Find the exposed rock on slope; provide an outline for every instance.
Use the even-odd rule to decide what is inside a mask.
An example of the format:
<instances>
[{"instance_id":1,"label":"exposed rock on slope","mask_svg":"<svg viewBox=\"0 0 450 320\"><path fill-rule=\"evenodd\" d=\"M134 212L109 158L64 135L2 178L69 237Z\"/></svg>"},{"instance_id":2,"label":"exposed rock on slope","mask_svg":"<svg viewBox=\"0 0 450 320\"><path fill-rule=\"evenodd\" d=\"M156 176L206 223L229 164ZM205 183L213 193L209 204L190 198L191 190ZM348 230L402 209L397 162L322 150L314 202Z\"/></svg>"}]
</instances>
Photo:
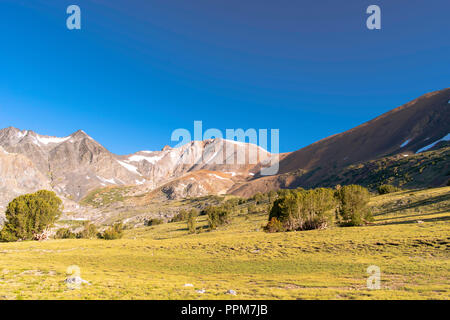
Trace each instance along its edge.
<instances>
[{"instance_id":1,"label":"exposed rock on slope","mask_svg":"<svg viewBox=\"0 0 450 320\"><path fill-rule=\"evenodd\" d=\"M211 139L203 141L194 141L178 148L165 147L160 151L142 151L126 156L115 155L102 146L81 130L63 138L43 136L31 131L22 131L12 127L0 130L0 145L8 152L20 154L27 157L41 173L43 181L61 196L78 201L84 197L90 191L97 188L116 185L127 185L136 186L135 192L148 192L168 182L181 177L186 174L201 170L228 172L232 176L240 177L232 180L245 180L252 177L261 167L261 162L269 160L272 155L263 149L251 144L219 139ZM222 181L217 184L221 188L210 188L206 186L206 178L200 181L191 181L189 194L202 194L204 190L225 192ZM194 178L191 174L187 179Z\"/></svg>"},{"instance_id":2,"label":"exposed rock on slope","mask_svg":"<svg viewBox=\"0 0 450 320\"><path fill-rule=\"evenodd\" d=\"M33 192L40 189L51 189L49 179L42 174L34 165L31 160L22 155L9 153L5 151L1 146L0 148L0 222L1 222L5 208L8 202L15 197L22 194Z\"/></svg>"}]
</instances>

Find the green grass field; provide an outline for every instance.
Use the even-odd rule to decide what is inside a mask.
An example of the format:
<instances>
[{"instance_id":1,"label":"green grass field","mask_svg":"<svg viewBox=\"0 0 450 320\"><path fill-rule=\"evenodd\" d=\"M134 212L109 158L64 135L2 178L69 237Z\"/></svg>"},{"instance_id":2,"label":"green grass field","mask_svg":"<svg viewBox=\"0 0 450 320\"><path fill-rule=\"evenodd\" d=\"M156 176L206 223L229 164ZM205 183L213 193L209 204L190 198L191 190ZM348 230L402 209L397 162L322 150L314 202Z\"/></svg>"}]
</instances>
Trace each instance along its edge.
<instances>
[{"instance_id":1,"label":"green grass field","mask_svg":"<svg viewBox=\"0 0 450 320\"><path fill-rule=\"evenodd\" d=\"M188 235L185 221L127 230L124 238L119 240L52 240L41 242L0 243L0 299L450 299L450 187L417 191L405 191L371 198L376 223L368 226L269 234L263 232L261 226L266 222L267 214L259 213L234 215L232 224L212 232L206 230L205 216L198 217L199 234ZM72 265L79 266L82 278L90 282L73 291L64 284L67 268ZM366 284L368 275L366 271L371 264L381 268L381 290L368 290ZM228 289L236 290L237 296L226 295ZM197 293L196 289L206 289L204 294ZM184 287L188 282L194 287Z\"/></svg>"}]
</instances>

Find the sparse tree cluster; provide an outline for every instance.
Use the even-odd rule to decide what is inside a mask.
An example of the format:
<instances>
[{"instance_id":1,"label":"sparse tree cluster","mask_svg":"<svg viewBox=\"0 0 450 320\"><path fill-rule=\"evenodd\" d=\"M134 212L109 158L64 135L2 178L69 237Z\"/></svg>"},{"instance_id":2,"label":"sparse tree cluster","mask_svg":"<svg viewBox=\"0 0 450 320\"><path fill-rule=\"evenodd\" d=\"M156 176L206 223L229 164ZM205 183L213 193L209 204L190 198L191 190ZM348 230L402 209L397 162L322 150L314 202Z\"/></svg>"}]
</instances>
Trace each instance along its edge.
<instances>
[{"instance_id":1,"label":"sparse tree cluster","mask_svg":"<svg viewBox=\"0 0 450 320\"><path fill-rule=\"evenodd\" d=\"M209 228L210 230L214 230L218 227L223 225L228 224L231 222L231 217L232 209L225 205L223 206L212 206L208 207L205 211L208 217L208 222Z\"/></svg>"},{"instance_id":2,"label":"sparse tree cluster","mask_svg":"<svg viewBox=\"0 0 450 320\"><path fill-rule=\"evenodd\" d=\"M186 221L188 217L188 211L184 210L186 209L181 209L178 213L178 214L173 217L170 221L171 222L175 222Z\"/></svg>"},{"instance_id":3,"label":"sparse tree cluster","mask_svg":"<svg viewBox=\"0 0 450 320\"><path fill-rule=\"evenodd\" d=\"M88 239L97 238L99 235L98 231L96 226L89 221L85 221L83 227L83 229L79 232L73 232L68 228L61 228L57 230L54 236L55 239Z\"/></svg>"},{"instance_id":4,"label":"sparse tree cluster","mask_svg":"<svg viewBox=\"0 0 450 320\"><path fill-rule=\"evenodd\" d=\"M334 189L319 188L318 189L290 192L276 200L274 202L269 215L269 222L271 222L266 229L269 231L280 231L280 222L284 231L319 229L325 228L333 223L334 211L336 204L336 200L334 196Z\"/></svg>"},{"instance_id":5,"label":"sparse tree cluster","mask_svg":"<svg viewBox=\"0 0 450 320\"><path fill-rule=\"evenodd\" d=\"M99 234L99 238L102 239L109 240L113 240L122 238L123 236L124 227L122 223L115 223L110 227L106 229L103 233Z\"/></svg>"},{"instance_id":6,"label":"sparse tree cluster","mask_svg":"<svg viewBox=\"0 0 450 320\"><path fill-rule=\"evenodd\" d=\"M335 215L340 226L352 226L361 225L372 220L372 216L368 207L369 192L366 188L356 185L342 186L336 190L325 188L321 188L306 190L300 188L296 190L283 190L278 192L278 198L274 201L269 213L269 221L265 228L266 232L275 232L301 230L321 229L326 228L334 224Z\"/></svg>"},{"instance_id":7,"label":"sparse tree cluster","mask_svg":"<svg viewBox=\"0 0 450 320\"><path fill-rule=\"evenodd\" d=\"M117 223L110 227L106 229L103 233L99 232L96 226L89 221L85 221L83 228L80 232L73 232L67 228L61 228L56 231L54 238L57 239L90 239L97 238L101 239L110 240L122 238L123 234L124 227L121 223Z\"/></svg>"}]
</instances>

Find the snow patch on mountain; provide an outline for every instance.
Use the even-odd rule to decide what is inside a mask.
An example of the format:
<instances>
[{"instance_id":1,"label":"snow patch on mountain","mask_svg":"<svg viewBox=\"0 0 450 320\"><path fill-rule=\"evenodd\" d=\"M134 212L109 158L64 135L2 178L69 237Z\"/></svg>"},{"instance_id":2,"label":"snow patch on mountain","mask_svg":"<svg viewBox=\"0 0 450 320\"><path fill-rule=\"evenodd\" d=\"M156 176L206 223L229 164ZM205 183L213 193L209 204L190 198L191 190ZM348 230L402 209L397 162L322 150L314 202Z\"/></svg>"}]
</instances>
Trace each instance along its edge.
<instances>
[{"instance_id":1,"label":"snow patch on mountain","mask_svg":"<svg viewBox=\"0 0 450 320\"><path fill-rule=\"evenodd\" d=\"M163 158L164 155L152 156L135 155L128 157L128 161L134 162L147 161L152 164L154 164Z\"/></svg>"},{"instance_id":2,"label":"snow patch on mountain","mask_svg":"<svg viewBox=\"0 0 450 320\"><path fill-rule=\"evenodd\" d=\"M142 185L147 181L144 179L140 180L136 179L135 181L136 185Z\"/></svg>"},{"instance_id":3,"label":"snow patch on mountain","mask_svg":"<svg viewBox=\"0 0 450 320\"><path fill-rule=\"evenodd\" d=\"M138 175L142 175L138 172L138 168L135 166L124 162L119 160L116 161L122 166L129 171L134 173Z\"/></svg>"},{"instance_id":4,"label":"snow patch on mountain","mask_svg":"<svg viewBox=\"0 0 450 320\"><path fill-rule=\"evenodd\" d=\"M447 135L440 139L422 148L416 151L418 152L415 153L419 153L428 150L433 147L438 143L442 141L450 141L450 133L447 134Z\"/></svg>"},{"instance_id":5,"label":"snow patch on mountain","mask_svg":"<svg viewBox=\"0 0 450 320\"><path fill-rule=\"evenodd\" d=\"M97 177L98 179L105 183L113 184L117 184L114 178L108 179L98 176Z\"/></svg>"},{"instance_id":6,"label":"snow patch on mountain","mask_svg":"<svg viewBox=\"0 0 450 320\"><path fill-rule=\"evenodd\" d=\"M57 144L62 143L70 139L71 138L70 136L62 138L54 137L46 137L44 136L36 135L36 139L41 143L45 145L52 144Z\"/></svg>"},{"instance_id":7,"label":"snow patch on mountain","mask_svg":"<svg viewBox=\"0 0 450 320\"><path fill-rule=\"evenodd\" d=\"M408 144L411 140L412 139L408 139L399 146L402 148Z\"/></svg>"}]
</instances>

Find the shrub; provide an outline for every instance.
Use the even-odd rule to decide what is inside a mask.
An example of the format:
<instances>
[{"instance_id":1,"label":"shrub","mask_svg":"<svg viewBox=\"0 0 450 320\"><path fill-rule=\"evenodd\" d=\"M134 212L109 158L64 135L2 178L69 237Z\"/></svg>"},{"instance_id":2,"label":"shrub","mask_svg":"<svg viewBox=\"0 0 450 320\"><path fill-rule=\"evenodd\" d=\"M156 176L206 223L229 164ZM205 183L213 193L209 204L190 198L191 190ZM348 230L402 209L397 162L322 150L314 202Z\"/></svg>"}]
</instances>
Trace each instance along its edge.
<instances>
[{"instance_id":1,"label":"shrub","mask_svg":"<svg viewBox=\"0 0 450 320\"><path fill-rule=\"evenodd\" d=\"M231 209L232 209L236 208L239 204L240 203L240 199L238 198L233 198L226 200L223 205Z\"/></svg>"},{"instance_id":2,"label":"shrub","mask_svg":"<svg viewBox=\"0 0 450 320\"><path fill-rule=\"evenodd\" d=\"M401 190L401 189L395 186L387 184L383 184L385 185L380 185L377 189L377 190L380 195L396 192Z\"/></svg>"},{"instance_id":3,"label":"shrub","mask_svg":"<svg viewBox=\"0 0 450 320\"><path fill-rule=\"evenodd\" d=\"M274 218L281 223L285 231L319 229L325 228L333 223L333 210L336 206L336 201L334 197L334 190L325 188L319 188L311 190L297 190L292 192L286 193L275 200L269 214L269 223ZM277 222L275 221L272 223L278 228ZM268 225L267 228L272 227Z\"/></svg>"},{"instance_id":4,"label":"shrub","mask_svg":"<svg viewBox=\"0 0 450 320\"><path fill-rule=\"evenodd\" d=\"M277 192L278 197L282 197L286 196L286 195L291 193L291 190L289 189L279 189Z\"/></svg>"},{"instance_id":5,"label":"shrub","mask_svg":"<svg viewBox=\"0 0 450 320\"><path fill-rule=\"evenodd\" d=\"M227 208L222 206L216 207L210 206L205 210L207 215L208 215L208 219L209 229L213 230L220 226L227 224L231 222L231 210Z\"/></svg>"},{"instance_id":6,"label":"shrub","mask_svg":"<svg viewBox=\"0 0 450 320\"><path fill-rule=\"evenodd\" d=\"M261 204L266 200L267 196L263 195L265 194L260 193L256 193L253 197L253 199L256 203L257 204Z\"/></svg>"},{"instance_id":7,"label":"shrub","mask_svg":"<svg viewBox=\"0 0 450 320\"><path fill-rule=\"evenodd\" d=\"M82 231L76 234L76 237L80 239L91 239L97 237L98 233L97 227L89 221L85 221L84 223L84 227Z\"/></svg>"},{"instance_id":8,"label":"shrub","mask_svg":"<svg viewBox=\"0 0 450 320\"><path fill-rule=\"evenodd\" d=\"M264 228L265 231L270 233L279 232L285 231L285 228L284 228L282 223L275 217L272 217Z\"/></svg>"},{"instance_id":9,"label":"shrub","mask_svg":"<svg viewBox=\"0 0 450 320\"><path fill-rule=\"evenodd\" d=\"M119 239L123 237L123 233L124 227L122 223L115 223L115 224L107 229L101 234L99 234L99 238L107 240L112 240Z\"/></svg>"},{"instance_id":10,"label":"shrub","mask_svg":"<svg viewBox=\"0 0 450 320\"><path fill-rule=\"evenodd\" d=\"M280 195L278 199L274 201L269 214L269 221L275 218L283 224L285 230L292 230L291 227L295 220L298 215L299 208L298 207L297 198L295 194L291 193L285 193L282 195Z\"/></svg>"},{"instance_id":11,"label":"shrub","mask_svg":"<svg viewBox=\"0 0 450 320\"><path fill-rule=\"evenodd\" d=\"M268 199L270 203L272 203L277 199L278 195L276 191L272 190L268 192Z\"/></svg>"},{"instance_id":12,"label":"shrub","mask_svg":"<svg viewBox=\"0 0 450 320\"><path fill-rule=\"evenodd\" d=\"M151 219L147 221L146 220L146 225L148 226L159 225L164 223L164 220L159 218L155 218Z\"/></svg>"},{"instance_id":13,"label":"shrub","mask_svg":"<svg viewBox=\"0 0 450 320\"><path fill-rule=\"evenodd\" d=\"M72 239L76 238L77 235L74 233L69 230L71 229L65 228L61 228L57 230L54 237L56 239Z\"/></svg>"},{"instance_id":14,"label":"shrub","mask_svg":"<svg viewBox=\"0 0 450 320\"><path fill-rule=\"evenodd\" d=\"M336 196L339 201L337 213L340 219L340 224L346 226L357 226L367 222L373 220L372 215L368 207L368 203L370 195L368 190L362 186L356 185L349 185L341 188L340 190L336 191Z\"/></svg>"},{"instance_id":15,"label":"shrub","mask_svg":"<svg viewBox=\"0 0 450 320\"><path fill-rule=\"evenodd\" d=\"M6 212L6 217L7 221L0 233L0 239L3 241L29 240L42 238L46 231L51 227L61 214L62 208L62 203L61 199L57 197L55 193L47 190L41 190L31 194L27 194L17 197L9 203Z\"/></svg>"},{"instance_id":16,"label":"shrub","mask_svg":"<svg viewBox=\"0 0 450 320\"><path fill-rule=\"evenodd\" d=\"M171 222L178 222L187 220L188 216L188 212L184 209L181 209L178 214L173 217L170 221Z\"/></svg>"},{"instance_id":17,"label":"shrub","mask_svg":"<svg viewBox=\"0 0 450 320\"><path fill-rule=\"evenodd\" d=\"M191 209L188 214L187 221L187 226L190 234L195 233L196 231L196 219L198 215L198 211L194 209Z\"/></svg>"},{"instance_id":18,"label":"shrub","mask_svg":"<svg viewBox=\"0 0 450 320\"><path fill-rule=\"evenodd\" d=\"M248 213L257 213L258 211L257 206L254 204L250 204L247 209Z\"/></svg>"}]
</instances>

